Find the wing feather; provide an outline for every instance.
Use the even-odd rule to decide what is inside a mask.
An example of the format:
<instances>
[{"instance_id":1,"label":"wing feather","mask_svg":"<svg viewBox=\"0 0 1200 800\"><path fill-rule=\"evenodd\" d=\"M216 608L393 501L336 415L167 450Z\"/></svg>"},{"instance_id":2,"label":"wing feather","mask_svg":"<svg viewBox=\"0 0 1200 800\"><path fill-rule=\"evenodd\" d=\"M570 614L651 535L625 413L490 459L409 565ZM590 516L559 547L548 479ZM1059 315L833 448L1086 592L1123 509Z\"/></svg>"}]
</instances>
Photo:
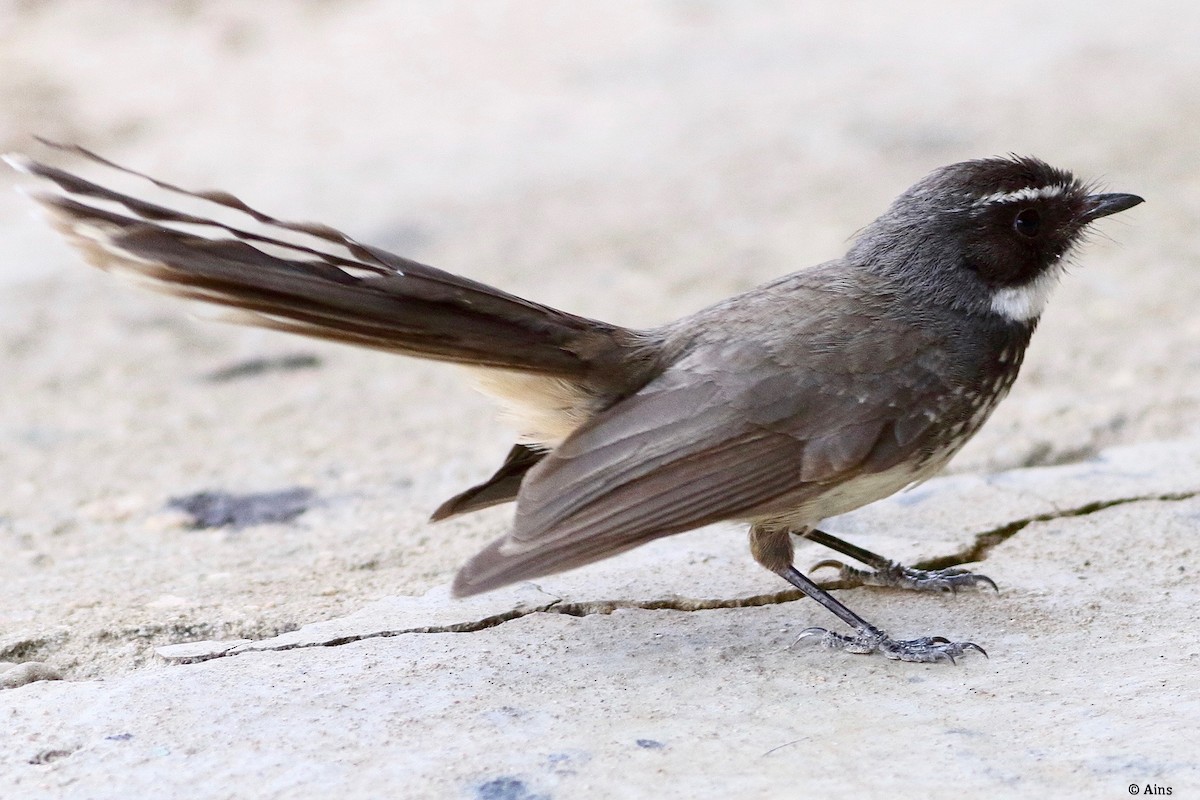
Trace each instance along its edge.
<instances>
[{"instance_id":1,"label":"wing feather","mask_svg":"<svg viewBox=\"0 0 1200 800\"><path fill-rule=\"evenodd\" d=\"M865 403L864 374L820 364L821 370L783 367L761 344L723 345L696 349L634 395L597 416L531 469L523 483L512 533L472 559L459 574L454 587L458 594L476 593L515 581L579 566L658 538L721 520L786 512L830 485L857 473L887 469L904 454L896 433L896 420L905 419L904 436L913 437L918 426L928 427L930 419L922 414L915 422L881 397ZM905 362L913 373L898 384L916 393L928 390L928 374L911 359Z\"/></svg>"}]
</instances>

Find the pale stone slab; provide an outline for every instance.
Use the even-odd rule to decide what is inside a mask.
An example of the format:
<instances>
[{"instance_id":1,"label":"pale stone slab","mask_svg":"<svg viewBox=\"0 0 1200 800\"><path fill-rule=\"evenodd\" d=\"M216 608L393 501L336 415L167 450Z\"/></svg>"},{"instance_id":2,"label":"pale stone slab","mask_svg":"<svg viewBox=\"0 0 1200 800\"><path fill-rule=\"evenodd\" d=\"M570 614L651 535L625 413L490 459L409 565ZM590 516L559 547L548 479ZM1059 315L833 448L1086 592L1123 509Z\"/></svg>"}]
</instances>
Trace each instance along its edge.
<instances>
[{"instance_id":1,"label":"pale stone slab","mask_svg":"<svg viewBox=\"0 0 1200 800\"><path fill-rule=\"evenodd\" d=\"M261 650L282 650L417 632L460 632L486 627L514 617L562 606L646 605L657 600L685 607L699 600L737 600L786 589L786 585L753 563L747 554L743 529L723 524L654 543L596 565L465 600L451 600L447 587L438 587L419 597L388 597L345 617L306 625L297 630L261 641L200 642L158 647L156 653L168 661L184 662ZM990 476L943 477L852 514L829 521L828 530L845 533L888 555L916 559L949 555L970 548L981 533L1084 514L1093 508L1193 495L1200 491L1200 440L1115 448L1081 464L1013 471ZM800 564L823 551L810 546L800 550ZM995 571L990 562L978 568L987 575Z\"/></svg>"},{"instance_id":2,"label":"pale stone slab","mask_svg":"<svg viewBox=\"0 0 1200 800\"><path fill-rule=\"evenodd\" d=\"M1200 784L1200 753L1190 735L1200 721L1200 652L1193 623L1200 596L1191 564L1200 500L1142 502L1034 525L994 550L987 565L1008 579L1002 595L921 596L865 590L842 593L857 609L898 632L969 635L986 644L993 657L963 659L958 666L901 664L791 644L797 631L818 617L809 603L697 612L627 610L578 617L538 612L471 633L415 633L278 652L251 652L192 665L146 670L104 681L35 684L0 696L0 794L6 797L222 797L251 786L255 797L634 797L699 798L878 793L953 798L968 796L1097 796L1124 793L1130 783L1170 786L1182 797Z\"/></svg>"}]
</instances>

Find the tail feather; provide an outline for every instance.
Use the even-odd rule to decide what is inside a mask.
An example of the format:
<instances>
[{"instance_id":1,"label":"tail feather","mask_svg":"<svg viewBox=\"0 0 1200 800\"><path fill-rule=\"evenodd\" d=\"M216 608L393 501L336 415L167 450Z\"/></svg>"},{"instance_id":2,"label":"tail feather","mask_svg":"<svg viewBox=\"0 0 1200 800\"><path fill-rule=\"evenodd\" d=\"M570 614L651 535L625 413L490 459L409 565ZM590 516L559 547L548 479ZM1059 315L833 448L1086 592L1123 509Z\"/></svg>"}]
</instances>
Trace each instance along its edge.
<instances>
[{"instance_id":1,"label":"tail feather","mask_svg":"<svg viewBox=\"0 0 1200 800\"><path fill-rule=\"evenodd\" d=\"M243 218L246 224L219 221L210 214L194 214L117 191L58 168L27 159L8 157L10 164L50 183L51 190L33 194L60 232L98 268L129 272L158 291L229 307L232 321L434 359L587 381L599 364L616 364L637 339L633 331L560 311L361 243L326 225L283 221L254 209L225 191L191 191L122 167L80 147L45 142L48 146L81 158L111 172L146 181L167 195L185 198Z\"/></svg>"},{"instance_id":2,"label":"tail feather","mask_svg":"<svg viewBox=\"0 0 1200 800\"><path fill-rule=\"evenodd\" d=\"M526 473L546 456L545 450L531 448L521 443L512 448L505 461L491 478L458 494L444 502L431 516L431 521L438 521L462 514L468 513L515 500Z\"/></svg>"}]
</instances>

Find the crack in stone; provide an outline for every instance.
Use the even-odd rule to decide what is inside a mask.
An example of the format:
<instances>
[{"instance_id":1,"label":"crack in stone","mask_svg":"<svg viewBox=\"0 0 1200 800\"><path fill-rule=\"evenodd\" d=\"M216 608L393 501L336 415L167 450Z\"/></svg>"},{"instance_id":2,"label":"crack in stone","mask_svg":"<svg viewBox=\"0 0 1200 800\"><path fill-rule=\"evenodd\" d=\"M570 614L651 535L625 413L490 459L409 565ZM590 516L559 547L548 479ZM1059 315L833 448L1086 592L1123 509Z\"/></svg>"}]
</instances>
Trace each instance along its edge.
<instances>
[{"instance_id":1,"label":"crack in stone","mask_svg":"<svg viewBox=\"0 0 1200 800\"><path fill-rule=\"evenodd\" d=\"M1151 495L1144 495L1091 502L1074 508L1054 511L1016 520L975 535L975 540L971 545L956 553L927 559L914 563L914 568L930 570L942 569L985 560L992 550L1034 523L1085 516L1114 507L1140 502L1176 502L1200 497L1200 490Z\"/></svg>"},{"instance_id":2,"label":"crack in stone","mask_svg":"<svg viewBox=\"0 0 1200 800\"><path fill-rule=\"evenodd\" d=\"M609 600L566 602L558 598L546 603L521 607L479 619L445 625L425 626L336 637L321 641L260 648L244 645L191 658L172 658L173 663L190 663L247 652L275 651L340 646L364 640L425 633L470 633L491 628L536 613L551 613L580 617L598 614L605 615L624 609L645 610L672 610L686 612L777 605L802 599L806 596L796 588L745 597L705 599L676 597L645 600ZM1074 508L1052 511L1016 520L977 534L971 545L953 554L925 559L912 564L915 568L929 570L942 569L985 560L993 549L1034 523L1085 516L1114 507L1140 502L1175 502L1200 497L1199 491L1194 491L1138 496L1091 502ZM859 584L840 580L826 580L817 583L823 589L857 588Z\"/></svg>"},{"instance_id":3,"label":"crack in stone","mask_svg":"<svg viewBox=\"0 0 1200 800\"><path fill-rule=\"evenodd\" d=\"M493 617L496 621L486 625L482 619L465 631L474 631L491 627L531 613L544 612L580 617L595 614L609 614L621 609L696 611L763 606L792 602L806 597L800 590L788 589L753 596L724 599L665 598L650 600L613 600L551 603L547 606ZM1084 516L1114 507L1139 502L1174 502L1200 497L1200 490L1095 501L1073 508L1044 513L1013 521L975 535L972 545L956 553L922 560L913 564L915 568L929 570L942 569L985 560L994 548L1034 523ZM827 590L858 588L859 584L848 581L832 579L817 582L820 587Z\"/></svg>"}]
</instances>

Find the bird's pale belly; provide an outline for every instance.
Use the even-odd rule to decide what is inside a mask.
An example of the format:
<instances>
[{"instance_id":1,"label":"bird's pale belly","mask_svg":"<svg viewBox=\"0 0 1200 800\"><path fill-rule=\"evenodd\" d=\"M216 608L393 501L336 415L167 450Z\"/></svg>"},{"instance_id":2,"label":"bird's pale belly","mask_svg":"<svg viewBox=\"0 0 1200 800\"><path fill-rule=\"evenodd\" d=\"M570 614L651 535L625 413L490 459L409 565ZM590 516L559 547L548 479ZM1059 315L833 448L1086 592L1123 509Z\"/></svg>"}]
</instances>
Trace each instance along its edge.
<instances>
[{"instance_id":1,"label":"bird's pale belly","mask_svg":"<svg viewBox=\"0 0 1200 800\"><path fill-rule=\"evenodd\" d=\"M751 522L772 527L801 529L813 527L824 519L846 513L898 492L908 486L922 482L938 472L954 453L950 452L939 458L932 458L921 468L916 468L910 463L903 463L882 472L863 474L842 482L829 485L812 497L812 487L806 487L804 494L809 495L790 511L762 515L751 518Z\"/></svg>"},{"instance_id":2,"label":"bird's pale belly","mask_svg":"<svg viewBox=\"0 0 1200 800\"><path fill-rule=\"evenodd\" d=\"M932 453L922 459L906 460L884 471L860 474L841 482L831 482L815 493L811 485L799 488L792 503L786 497L773 504L776 508L791 509L750 516L749 521L762 525L796 530L813 527L825 519L852 511L920 483L937 474L986 421L994 409L1007 394L1016 376L1016 368L999 374L987 392L977 395L959 416L959 422L947 427L937 439Z\"/></svg>"}]
</instances>

